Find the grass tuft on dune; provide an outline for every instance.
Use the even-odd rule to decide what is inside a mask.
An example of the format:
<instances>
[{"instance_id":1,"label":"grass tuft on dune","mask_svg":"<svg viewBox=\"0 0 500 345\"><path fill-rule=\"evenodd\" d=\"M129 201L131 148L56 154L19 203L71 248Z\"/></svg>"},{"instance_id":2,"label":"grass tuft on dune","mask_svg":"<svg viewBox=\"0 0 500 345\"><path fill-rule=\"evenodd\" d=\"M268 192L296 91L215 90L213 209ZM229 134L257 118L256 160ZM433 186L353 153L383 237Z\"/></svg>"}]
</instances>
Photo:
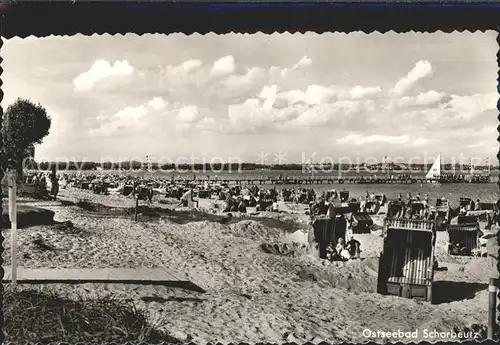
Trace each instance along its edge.
<instances>
[{"instance_id":1,"label":"grass tuft on dune","mask_svg":"<svg viewBox=\"0 0 500 345\"><path fill-rule=\"evenodd\" d=\"M147 322L148 316L145 312L136 308L133 302L108 296L104 297L92 298L80 296L75 299L69 299L62 297L53 291L36 289L17 289L7 286L4 291L4 311L5 323L3 329L7 341L15 341L16 344L41 342L46 343L54 342L79 343L99 343L114 342L121 343L133 341L152 343L166 342L171 343L180 343L179 340L159 330L155 325L151 325Z\"/></svg>"}]
</instances>

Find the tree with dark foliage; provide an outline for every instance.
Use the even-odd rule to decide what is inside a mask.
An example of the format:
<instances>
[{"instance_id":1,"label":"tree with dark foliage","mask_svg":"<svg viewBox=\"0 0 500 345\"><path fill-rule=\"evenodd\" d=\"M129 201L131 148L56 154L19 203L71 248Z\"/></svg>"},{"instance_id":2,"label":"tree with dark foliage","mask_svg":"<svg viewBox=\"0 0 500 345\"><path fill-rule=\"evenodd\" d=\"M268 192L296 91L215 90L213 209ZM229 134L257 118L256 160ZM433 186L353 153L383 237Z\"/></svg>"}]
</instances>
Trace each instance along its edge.
<instances>
[{"instance_id":1,"label":"tree with dark foliage","mask_svg":"<svg viewBox=\"0 0 500 345\"><path fill-rule=\"evenodd\" d=\"M51 123L51 119L47 114L46 109L39 104L35 104L27 99L18 98L14 103L8 106L3 116L1 132L3 140L3 150L4 158L8 168L15 168L17 172L17 176L21 179L23 174L23 160L29 156L31 149L34 145L42 143L43 139L49 134Z\"/></svg>"}]
</instances>

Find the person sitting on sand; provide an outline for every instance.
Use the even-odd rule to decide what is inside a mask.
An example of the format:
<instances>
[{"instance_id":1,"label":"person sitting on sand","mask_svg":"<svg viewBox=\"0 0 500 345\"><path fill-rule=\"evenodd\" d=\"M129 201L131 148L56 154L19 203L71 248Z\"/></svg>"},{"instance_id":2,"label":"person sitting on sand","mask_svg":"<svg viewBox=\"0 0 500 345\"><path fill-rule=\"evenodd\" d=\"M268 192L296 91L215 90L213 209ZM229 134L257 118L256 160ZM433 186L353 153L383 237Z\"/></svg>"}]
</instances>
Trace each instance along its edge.
<instances>
[{"instance_id":1,"label":"person sitting on sand","mask_svg":"<svg viewBox=\"0 0 500 345\"><path fill-rule=\"evenodd\" d=\"M335 250L339 253L345 248L344 241L344 239L343 238L339 238L337 242L337 244L335 248Z\"/></svg>"},{"instance_id":2,"label":"person sitting on sand","mask_svg":"<svg viewBox=\"0 0 500 345\"><path fill-rule=\"evenodd\" d=\"M182 206L186 207L190 205L188 204L191 202L195 202L195 200L193 200L193 188L190 188L189 190L182 195L180 199L180 203L177 206L177 207Z\"/></svg>"},{"instance_id":3,"label":"person sitting on sand","mask_svg":"<svg viewBox=\"0 0 500 345\"><path fill-rule=\"evenodd\" d=\"M238 212L245 213L247 212L245 204L246 203L242 200L241 200L238 206Z\"/></svg>"},{"instance_id":4,"label":"person sitting on sand","mask_svg":"<svg viewBox=\"0 0 500 345\"><path fill-rule=\"evenodd\" d=\"M232 197L233 199L233 205L231 209L232 212L239 212L240 207L240 203L244 202L243 201L241 197Z\"/></svg>"},{"instance_id":5,"label":"person sitting on sand","mask_svg":"<svg viewBox=\"0 0 500 345\"><path fill-rule=\"evenodd\" d=\"M227 199L229 200L225 200L225 206L222 212L230 212L232 207L232 201L233 203L232 199Z\"/></svg>"},{"instance_id":6,"label":"person sitting on sand","mask_svg":"<svg viewBox=\"0 0 500 345\"><path fill-rule=\"evenodd\" d=\"M462 215L463 215L467 213L467 210L465 206L460 206L460 211L458 212Z\"/></svg>"},{"instance_id":7,"label":"person sitting on sand","mask_svg":"<svg viewBox=\"0 0 500 345\"><path fill-rule=\"evenodd\" d=\"M343 238L339 238L339 242L337 245L336 250L339 255L341 260L346 261L350 259L351 259L351 255L347 249Z\"/></svg>"},{"instance_id":8,"label":"person sitting on sand","mask_svg":"<svg viewBox=\"0 0 500 345\"><path fill-rule=\"evenodd\" d=\"M429 207L428 199L426 198L424 198L424 200L422 202L423 207L426 209L430 208Z\"/></svg>"},{"instance_id":9,"label":"person sitting on sand","mask_svg":"<svg viewBox=\"0 0 500 345\"><path fill-rule=\"evenodd\" d=\"M475 205L474 211L480 211L480 201L478 198Z\"/></svg>"},{"instance_id":10,"label":"person sitting on sand","mask_svg":"<svg viewBox=\"0 0 500 345\"><path fill-rule=\"evenodd\" d=\"M343 260L347 260L350 258L350 254L349 253L346 249L345 243L343 238L339 238L337 244L335 248L336 253L339 254L340 258Z\"/></svg>"},{"instance_id":11,"label":"person sitting on sand","mask_svg":"<svg viewBox=\"0 0 500 345\"><path fill-rule=\"evenodd\" d=\"M336 254L335 250L332 247L329 243L326 249L326 259L331 262L335 260Z\"/></svg>"},{"instance_id":12,"label":"person sitting on sand","mask_svg":"<svg viewBox=\"0 0 500 345\"><path fill-rule=\"evenodd\" d=\"M317 203L309 202L309 211L311 216L319 214L318 213L318 207Z\"/></svg>"},{"instance_id":13,"label":"person sitting on sand","mask_svg":"<svg viewBox=\"0 0 500 345\"><path fill-rule=\"evenodd\" d=\"M39 180L40 184L40 185L45 186L46 186L46 179L45 175L41 173L40 176Z\"/></svg>"},{"instance_id":14,"label":"person sitting on sand","mask_svg":"<svg viewBox=\"0 0 500 345\"><path fill-rule=\"evenodd\" d=\"M35 187L36 192L37 191L39 187L39 179L38 175L34 175L31 181L32 185L36 186Z\"/></svg>"},{"instance_id":15,"label":"person sitting on sand","mask_svg":"<svg viewBox=\"0 0 500 345\"><path fill-rule=\"evenodd\" d=\"M279 206L277 200L277 198L274 198L272 205L272 212L279 212Z\"/></svg>"},{"instance_id":16,"label":"person sitting on sand","mask_svg":"<svg viewBox=\"0 0 500 345\"><path fill-rule=\"evenodd\" d=\"M467 211L471 211L475 210L475 202L471 199L468 205L467 206Z\"/></svg>"}]
</instances>

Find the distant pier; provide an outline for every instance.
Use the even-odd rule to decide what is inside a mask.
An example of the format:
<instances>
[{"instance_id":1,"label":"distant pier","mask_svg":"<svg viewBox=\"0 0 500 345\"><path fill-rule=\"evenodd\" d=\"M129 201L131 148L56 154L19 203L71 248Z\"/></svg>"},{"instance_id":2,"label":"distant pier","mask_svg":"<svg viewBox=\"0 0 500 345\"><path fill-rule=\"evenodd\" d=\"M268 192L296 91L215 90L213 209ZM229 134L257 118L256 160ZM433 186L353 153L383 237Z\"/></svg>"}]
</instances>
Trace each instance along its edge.
<instances>
[{"instance_id":1,"label":"distant pier","mask_svg":"<svg viewBox=\"0 0 500 345\"><path fill-rule=\"evenodd\" d=\"M466 184L477 184L494 183L498 182L499 177L495 176L484 176L473 180L463 179L447 180L429 179L416 177L400 178L383 178L345 177L341 178L335 177L319 176L321 177L299 177L295 178L283 177L285 178L269 177L239 178L231 178L199 177L182 179L174 178L173 182L203 182L208 181L222 183L230 185L310 185L333 184L455 184L459 183Z\"/></svg>"}]
</instances>

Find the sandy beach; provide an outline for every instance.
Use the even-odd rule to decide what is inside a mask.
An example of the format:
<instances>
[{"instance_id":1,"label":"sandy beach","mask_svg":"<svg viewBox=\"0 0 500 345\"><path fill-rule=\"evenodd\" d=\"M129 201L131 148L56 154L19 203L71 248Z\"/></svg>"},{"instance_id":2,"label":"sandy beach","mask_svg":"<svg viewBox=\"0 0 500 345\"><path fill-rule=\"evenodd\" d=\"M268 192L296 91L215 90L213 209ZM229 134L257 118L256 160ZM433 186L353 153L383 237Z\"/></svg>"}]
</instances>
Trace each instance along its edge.
<instances>
[{"instance_id":1,"label":"sandy beach","mask_svg":"<svg viewBox=\"0 0 500 345\"><path fill-rule=\"evenodd\" d=\"M174 210L177 200L154 201L151 207L165 210L167 215L142 217L136 223L131 212L135 200L121 196L103 196L76 189L62 190L58 201L37 201L26 199L19 202L54 210L56 221L70 223L20 229L18 236L19 265L29 268L50 267L57 268L113 267L118 268L171 267L186 274L195 283L208 292L202 293L164 287L114 284L50 285L42 287L68 296L77 295L101 296L106 294L131 299L140 307L150 310L150 322L180 340L199 343L216 342L274 342L297 341L361 342L367 340L362 334L363 330L427 330L450 331L455 327L461 328L476 324L485 324L487 319L487 266L485 258L454 258L445 253L446 233L438 233L436 255L441 267L447 267L435 273L435 291L447 291L447 300L434 305L417 301L375 294L379 256L383 241L380 231L355 236L361 242L362 260L328 263L312 256L304 245L292 243L292 233L307 226L307 220L298 207L288 209L286 214L263 213L252 217L235 215L228 221L219 215L212 201L200 205L202 212L187 212L181 208ZM10 265L10 230L4 230L4 263ZM42 239L46 246L43 250L33 243L34 238Z\"/></svg>"}]
</instances>

